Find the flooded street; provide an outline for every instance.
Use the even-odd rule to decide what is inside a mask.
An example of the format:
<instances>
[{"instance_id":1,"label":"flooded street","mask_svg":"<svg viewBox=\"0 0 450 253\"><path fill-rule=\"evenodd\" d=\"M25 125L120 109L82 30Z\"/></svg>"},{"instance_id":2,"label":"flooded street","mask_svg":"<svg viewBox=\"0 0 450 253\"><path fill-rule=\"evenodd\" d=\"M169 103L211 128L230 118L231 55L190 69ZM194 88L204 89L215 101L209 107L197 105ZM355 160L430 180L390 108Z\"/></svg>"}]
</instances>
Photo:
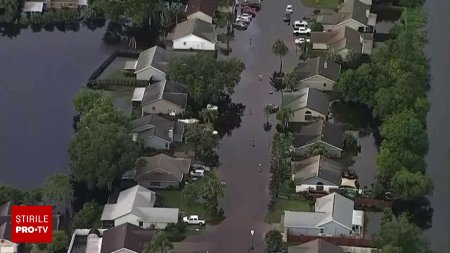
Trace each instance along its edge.
<instances>
[{"instance_id":1,"label":"flooded street","mask_svg":"<svg viewBox=\"0 0 450 253\"><path fill-rule=\"evenodd\" d=\"M449 218L450 214L449 201L449 189L450 173L449 175L450 164L449 160L450 154L450 149L449 145L450 141L450 117L449 110L450 106L449 102L450 92L449 84L450 76L449 68L450 64L450 55L447 49L450 44L450 2L447 0L429 0L425 2L425 6L428 16L427 36L428 42L425 50L430 58L431 70L431 77L430 90L428 94L428 98L431 103L431 109L428 115L429 152L426 160L428 165L427 169L427 173L431 178L434 184L434 194L429 199L434 210L432 227L427 234L432 246L432 250L438 253L445 253L450 252L449 243Z\"/></svg>"},{"instance_id":2,"label":"flooded street","mask_svg":"<svg viewBox=\"0 0 450 253\"><path fill-rule=\"evenodd\" d=\"M99 29L93 32L83 27L77 32L44 32L34 33L29 30L22 30L20 35L12 39L5 37L0 37L0 157L0 184L6 184L25 189L29 189L39 187L45 177L52 173L69 171L67 151L70 137L73 135L72 120L73 115L72 98L83 85L90 75L114 49L103 44L102 37L105 30Z\"/></svg>"}]
</instances>

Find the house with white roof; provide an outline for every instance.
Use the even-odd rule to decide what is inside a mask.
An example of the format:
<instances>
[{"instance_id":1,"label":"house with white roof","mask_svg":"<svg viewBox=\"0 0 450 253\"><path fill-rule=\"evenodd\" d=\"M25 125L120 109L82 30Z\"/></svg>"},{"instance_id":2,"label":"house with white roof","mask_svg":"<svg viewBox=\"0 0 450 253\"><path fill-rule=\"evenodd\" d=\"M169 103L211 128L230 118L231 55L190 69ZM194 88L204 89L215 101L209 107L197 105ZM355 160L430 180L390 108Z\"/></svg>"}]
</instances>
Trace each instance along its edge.
<instances>
[{"instance_id":1,"label":"house with white roof","mask_svg":"<svg viewBox=\"0 0 450 253\"><path fill-rule=\"evenodd\" d=\"M154 207L156 198L156 193L140 185L137 185L121 192L116 200L110 200L108 204L105 205L101 218L104 227L111 227L118 226L127 222L144 228L151 228L164 229L168 223L177 223L178 220L179 208L162 208Z\"/></svg>"},{"instance_id":2,"label":"house with white roof","mask_svg":"<svg viewBox=\"0 0 450 253\"><path fill-rule=\"evenodd\" d=\"M316 199L315 208L315 212L297 212L285 210L282 218L282 222L284 230L284 236L293 235L324 236L331 236L335 237L346 236L362 236L363 232L364 216L364 212L359 210L354 210L354 202L336 193L332 193L320 198Z\"/></svg>"}]
</instances>

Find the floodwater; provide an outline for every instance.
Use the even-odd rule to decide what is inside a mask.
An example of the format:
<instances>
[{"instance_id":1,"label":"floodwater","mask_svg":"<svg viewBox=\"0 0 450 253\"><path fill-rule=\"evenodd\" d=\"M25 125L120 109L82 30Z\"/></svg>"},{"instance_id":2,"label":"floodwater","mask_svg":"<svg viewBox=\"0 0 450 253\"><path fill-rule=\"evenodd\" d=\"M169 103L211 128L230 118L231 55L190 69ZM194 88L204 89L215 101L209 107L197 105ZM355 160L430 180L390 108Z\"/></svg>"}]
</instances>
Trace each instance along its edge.
<instances>
[{"instance_id":1,"label":"floodwater","mask_svg":"<svg viewBox=\"0 0 450 253\"><path fill-rule=\"evenodd\" d=\"M39 187L45 177L52 173L65 173L69 171L67 150L70 138L73 134L72 121L74 114L72 99L91 74L115 48L104 45L102 38L105 29L98 29L94 31L81 27L78 32L62 32L58 31L33 33L30 29L23 30L16 38L0 37L0 177L0 184L5 184L25 189L29 189Z\"/></svg>"},{"instance_id":2,"label":"floodwater","mask_svg":"<svg viewBox=\"0 0 450 253\"><path fill-rule=\"evenodd\" d=\"M450 55L448 52L448 45L450 45L450 2L447 0L430 0L425 2L425 6L428 16L427 36L428 42L425 50L430 58L431 70L431 77L430 90L428 94L429 101L431 102L431 109L428 115L429 152L427 158L427 173L431 178L434 184L434 193L429 198L431 205L434 209L432 228L428 230L427 235L431 243L432 249L438 253L445 253L450 252L449 241L449 218L450 214L449 201L449 188L448 186L450 178L449 174L450 164L449 160L450 154L450 131L449 103L450 91L449 86L450 74L449 70L450 62Z\"/></svg>"}]
</instances>

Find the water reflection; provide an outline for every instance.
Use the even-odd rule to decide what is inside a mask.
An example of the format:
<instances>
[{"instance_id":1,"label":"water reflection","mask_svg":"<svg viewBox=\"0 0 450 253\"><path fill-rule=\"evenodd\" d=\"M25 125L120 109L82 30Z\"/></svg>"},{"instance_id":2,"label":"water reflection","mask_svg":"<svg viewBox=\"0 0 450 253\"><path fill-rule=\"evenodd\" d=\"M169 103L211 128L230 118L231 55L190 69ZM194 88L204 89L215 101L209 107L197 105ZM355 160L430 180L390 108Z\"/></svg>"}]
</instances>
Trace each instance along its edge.
<instances>
[{"instance_id":1,"label":"water reflection","mask_svg":"<svg viewBox=\"0 0 450 253\"><path fill-rule=\"evenodd\" d=\"M417 198L412 200L407 201L403 201L399 200L393 203L392 210L397 215L403 213L407 213L410 215L410 219L417 225L422 229L428 229L432 227L432 219L434 210L431 206L430 201L426 197Z\"/></svg>"}]
</instances>

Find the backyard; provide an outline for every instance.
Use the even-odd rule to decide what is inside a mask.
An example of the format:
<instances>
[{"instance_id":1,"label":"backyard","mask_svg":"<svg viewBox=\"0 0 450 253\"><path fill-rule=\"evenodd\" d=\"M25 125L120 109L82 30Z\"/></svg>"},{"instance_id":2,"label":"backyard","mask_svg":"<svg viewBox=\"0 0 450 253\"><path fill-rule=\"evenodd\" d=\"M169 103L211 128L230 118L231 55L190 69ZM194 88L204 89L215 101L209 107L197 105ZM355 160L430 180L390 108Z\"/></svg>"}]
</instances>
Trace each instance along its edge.
<instances>
[{"instance_id":1,"label":"backyard","mask_svg":"<svg viewBox=\"0 0 450 253\"><path fill-rule=\"evenodd\" d=\"M309 201L303 197L300 196L296 196L290 199L277 199L274 207L266 216L266 222L269 223L280 223L281 221L281 216L285 210L292 211L304 211L308 212L313 210L312 209Z\"/></svg>"},{"instance_id":2,"label":"backyard","mask_svg":"<svg viewBox=\"0 0 450 253\"><path fill-rule=\"evenodd\" d=\"M302 0L303 4L310 7L322 9L336 9L338 6L340 2L339 0Z\"/></svg>"}]
</instances>

